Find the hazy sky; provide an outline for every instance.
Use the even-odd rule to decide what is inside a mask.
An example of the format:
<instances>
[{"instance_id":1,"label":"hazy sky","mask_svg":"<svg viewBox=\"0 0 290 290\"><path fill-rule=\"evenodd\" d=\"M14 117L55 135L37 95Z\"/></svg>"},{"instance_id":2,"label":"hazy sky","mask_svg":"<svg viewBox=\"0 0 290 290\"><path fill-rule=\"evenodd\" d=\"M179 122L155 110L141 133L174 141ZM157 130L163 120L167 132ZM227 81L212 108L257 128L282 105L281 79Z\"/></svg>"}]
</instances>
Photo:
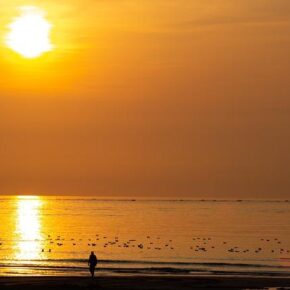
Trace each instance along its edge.
<instances>
[{"instance_id":1,"label":"hazy sky","mask_svg":"<svg viewBox=\"0 0 290 290\"><path fill-rule=\"evenodd\" d=\"M135 196L159 196L203 198L290 198L290 0L93 0L45 1L0 0L0 194L83 194ZM18 14L19 6L36 5L47 12L46 16L53 26L51 37L55 49L37 60L26 60L14 53L3 44L7 27Z\"/></svg>"}]
</instances>

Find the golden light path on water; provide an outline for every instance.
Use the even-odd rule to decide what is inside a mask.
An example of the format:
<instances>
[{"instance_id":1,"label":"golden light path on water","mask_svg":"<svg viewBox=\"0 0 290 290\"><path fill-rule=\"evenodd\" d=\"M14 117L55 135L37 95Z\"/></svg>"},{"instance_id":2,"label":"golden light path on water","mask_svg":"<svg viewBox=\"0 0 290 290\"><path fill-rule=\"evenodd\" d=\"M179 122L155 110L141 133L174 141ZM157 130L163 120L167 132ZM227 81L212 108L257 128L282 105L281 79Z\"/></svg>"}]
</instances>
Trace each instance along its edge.
<instances>
[{"instance_id":1,"label":"golden light path on water","mask_svg":"<svg viewBox=\"0 0 290 290\"><path fill-rule=\"evenodd\" d=\"M17 242L16 246L15 257L18 260L26 260L41 259L41 225L40 213L43 202L40 197L32 196L18 196L17 199L16 229Z\"/></svg>"}]
</instances>

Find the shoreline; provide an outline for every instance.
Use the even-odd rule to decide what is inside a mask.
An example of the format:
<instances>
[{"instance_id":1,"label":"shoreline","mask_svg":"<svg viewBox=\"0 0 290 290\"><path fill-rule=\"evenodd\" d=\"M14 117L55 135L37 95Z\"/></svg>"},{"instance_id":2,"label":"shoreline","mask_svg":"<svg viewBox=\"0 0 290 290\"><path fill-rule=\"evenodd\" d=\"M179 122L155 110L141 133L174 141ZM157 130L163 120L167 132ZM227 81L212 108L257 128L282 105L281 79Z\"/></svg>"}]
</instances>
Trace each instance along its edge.
<instances>
[{"instance_id":1,"label":"shoreline","mask_svg":"<svg viewBox=\"0 0 290 290\"><path fill-rule=\"evenodd\" d=\"M44 290L51 289L74 290L87 288L94 289L105 289L109 290L113 289L140 290L154 290L161 289L172 290L203 289L258 289L288 287L290 288L290 277L280 278L282 277L237 277L230 276L208 277L181 277L159 275L159 276L140 276L102 276L92 279L89 277L39 277L28 276L20 277L0 277L0 289L22 290L29 289L35 290L38 289Z\"/></svg>"}]
</instances>

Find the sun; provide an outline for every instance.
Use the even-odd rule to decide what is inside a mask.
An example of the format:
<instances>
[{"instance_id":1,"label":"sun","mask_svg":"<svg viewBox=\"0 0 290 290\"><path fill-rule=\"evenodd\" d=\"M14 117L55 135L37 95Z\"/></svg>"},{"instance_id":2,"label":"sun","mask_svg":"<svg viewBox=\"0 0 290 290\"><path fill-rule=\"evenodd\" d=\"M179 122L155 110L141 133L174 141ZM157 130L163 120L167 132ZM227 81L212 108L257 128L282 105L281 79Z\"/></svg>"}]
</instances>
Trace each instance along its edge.
<instances>
[{"instance_id":1,"label":"sun","mask_svg":"<svg viewBox=\"0 0 290 290\"><path fill-rule=\"evenodd\" d=\"M36 58L49 51L53 48L50 38L51 25L46 19L43 11L35 7L21 7L21 15L16 18L9 26L9 31L6 38L6 45L11 49L26 58Z\"/></svg>"}]
</instances>

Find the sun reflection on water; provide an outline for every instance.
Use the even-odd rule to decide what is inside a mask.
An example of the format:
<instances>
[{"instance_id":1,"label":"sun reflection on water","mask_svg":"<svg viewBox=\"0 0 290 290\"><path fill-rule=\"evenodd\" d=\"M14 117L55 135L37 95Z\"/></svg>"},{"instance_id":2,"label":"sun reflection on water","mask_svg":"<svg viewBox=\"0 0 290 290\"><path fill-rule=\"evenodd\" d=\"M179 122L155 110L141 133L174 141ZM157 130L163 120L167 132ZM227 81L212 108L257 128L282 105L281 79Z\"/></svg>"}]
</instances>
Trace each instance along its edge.
<instances>
[{"instance_id":1,"label":"sun reflection on water","mask_svg":"<svg viewBox=\"0 0 290 290\"><path fill-rule=\"evenodd\" d=\"M19 260L26 260L41 259L41 225L40 212L43 202L40 197L34 196L17 197L17 204L16 227L16 231L17 241L15 254L16 256L15 258Z\"/></svg>"}]
</instances>

